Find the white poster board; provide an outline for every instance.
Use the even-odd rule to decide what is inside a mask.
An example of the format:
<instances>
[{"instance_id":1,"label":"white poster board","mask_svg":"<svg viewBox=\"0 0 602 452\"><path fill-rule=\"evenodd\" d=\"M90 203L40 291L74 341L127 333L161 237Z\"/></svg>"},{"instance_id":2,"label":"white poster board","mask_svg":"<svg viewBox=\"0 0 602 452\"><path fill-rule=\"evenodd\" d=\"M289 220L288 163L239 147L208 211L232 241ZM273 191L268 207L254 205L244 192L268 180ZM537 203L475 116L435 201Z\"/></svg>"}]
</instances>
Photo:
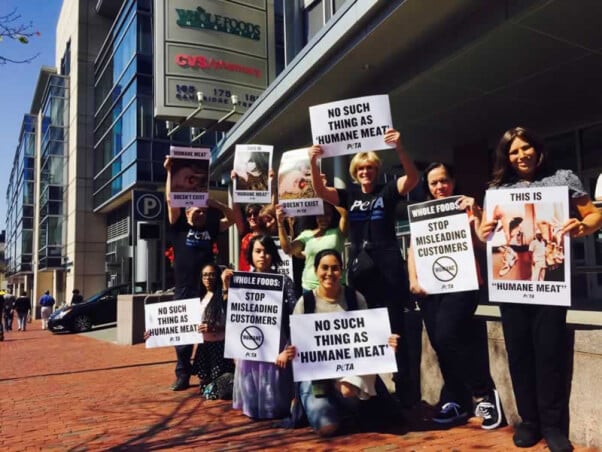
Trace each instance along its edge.
<instances>
[{"instance_id":1,"label":"white poster board","mask_svg":"<svg viewBox=\"0 0 602 452\"><path fill-rule=\"evenodd\" d=\"M224 356L229 358L268 362L275 362L279 353L283 303L283 275L249 272L234 272L229 286Z\"/></svg>"},{"instance_id":2,"label":"white poster board","mask_svg":"<svg viewBox=\"0 0 602 452\"><path fill-rule=\"evenodd\" d=\"M170 146L170 156L172 160L171 166L170 207L203 207L207 206L209 187L209 175L210 149L204 148L194 148Z\"/></svg>"},{"instance_id":3,"label":"white poster board","mask_svg":"<svg viewBox=\"0 0 602 452\"><path fill-rule=\"evenodd\" d=\"M147 301L145 304L145 331L149 332L150 336L146 341L146 348L192 344L203 342L203 335L198 332L198 327L201 323L202 316L200 298L191 298L189 299L178 300L163 302L151 302Z\"/></svg>"},{"instance_id":4,"label":"white poster board","mask_svg":"<svg viewBox=\"0 0 602 452\"><path fill-rule=\"evenodd\" d=\"M380 373L396 372L397 368L393 349L387 344L391 334L388 313L386 308L373 309L321 314L299 314L290 316L291 344L295 346L297 351L296 358L292 361L294 381L303 381L336 378L354 375L368 375Z\"/></svg>"},{"instance_id":5,"label":"white poster board","mask_svg":"<svg viewBox=\"0 0 602 452\"><path fill-rule=\"evenodd\" d=\"M308 148L303 148L284 152L282 155L278 175L278 181L279 203L283 208L284 212L287 216L302 216L321 215L324 213L323 200L317 196L312 185L310 167L308 152Z\"/></svg>"},{"instance_id":6,"label":"white poster board","mask_svg":"<svg viewBox=\"0 0 602 452\"><path fill-rule=\"evenodd\" d=\"M276 271L281 274L290 277L294 282L293 273L293 263L292 256L287 255L280 247L278 242L278 252L281 259L282 263L276 266Z\"/></svg>"},{"instance_id":7,"label":"white poster board","mask_svg":"<svg viewBox=\"0 0 602 452\"><path fill-rule=\"evenodd\" d=\"M488 190L486 196L486 219L498 219L498 226L487 240L487 255L489 290L490 301L532 304L570 306L571 299L570 250L569 234L560 234L563 225L569 218L568 187L543 187L533 188ZM545 259L545 263L540 261L541 254Z\"/></svg>"},{"instance_id":8,"label":"white poster board","mask_svg":"<svg viewBox=\"0 0 602 452\"><path fill-rule=\"evenodd\" d=\"M233 199L235 203L254 203L269 204L271 201L271 186L269 178L269 171L272 165L273 146L267 145L259 145L248 144L244 145L236 145L234 159L233 168L237 175L234 181Z\"/></svg>"},{"instance_id":9,"label":"white poster board","mask_svg":"<svg viewBox=\"0 0 602 452\"><path fill-rule=\"evenodd\" d=\"M410 224L411 240L411 245L419 284L427 293L432 294L465 291L478 289L478 279L470 226L466 212L457 208L457 203L461 196L454 196L443 199L408 205L408 216Z\"/></svg>"},{"instance_id":10,"label":"white poster board","mask_svg":"<svg viewBox=\"0 0 602 452\"><path fill-rule=\"evenodd\" d=\"M324 157L329 157L360 152L390 148L396 145L387 145L384 141L385 131L393 126L388 95L376 95L343 100L309 107L313 144L321 146Z\"/></svg>"}]
</instances>

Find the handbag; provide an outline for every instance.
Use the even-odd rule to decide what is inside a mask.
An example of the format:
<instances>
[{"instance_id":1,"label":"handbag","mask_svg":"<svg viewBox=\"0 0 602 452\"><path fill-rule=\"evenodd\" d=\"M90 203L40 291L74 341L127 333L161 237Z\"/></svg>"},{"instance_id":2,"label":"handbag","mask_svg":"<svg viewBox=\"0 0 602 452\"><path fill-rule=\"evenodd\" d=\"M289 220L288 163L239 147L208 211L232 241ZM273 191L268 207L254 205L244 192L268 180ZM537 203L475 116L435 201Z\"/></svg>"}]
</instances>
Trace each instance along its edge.
<instances>
[{"instance_id":1,"label":"handbag","mask_svg":"<svg viewBox=\"0 0 602 452\"><path fill-rule=\"evenodd\" d=\"M349 275L355 288L362 292L362 289L367 287L376 283L379 272L374 260L368 251L372 248L371 237L371 232L370 228L372 216L372 207L369 212L368 220L364 226L364 240L358 253L351 261L349 267Z\"/></svg>"}]
</instances>

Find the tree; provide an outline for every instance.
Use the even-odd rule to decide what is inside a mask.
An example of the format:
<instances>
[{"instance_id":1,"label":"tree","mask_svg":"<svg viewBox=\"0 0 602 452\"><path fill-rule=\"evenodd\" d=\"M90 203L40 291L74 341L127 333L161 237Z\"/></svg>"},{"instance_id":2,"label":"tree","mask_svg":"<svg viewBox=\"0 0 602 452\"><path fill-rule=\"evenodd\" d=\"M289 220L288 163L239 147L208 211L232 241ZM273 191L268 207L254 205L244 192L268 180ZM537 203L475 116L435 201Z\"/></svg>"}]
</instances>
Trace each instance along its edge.
<instances>
[{"instance_id":1,"label":"tree","mask_svg":"<svg viewBox=\"0 0 602 452\"><path fill-rule=\"evenodd\" d=\"M6 15L0 15L0 44L6 38L25 44L29 44L29 38L36 36L40 36L40 32L33 29L33 23L31 22L25 24L20 22L22 18L16 9ZM14 59L0 55L0 66L9 63L29 63L39 55L37 52L36 54L24 59Z\"/></svg>"}]
</instances>

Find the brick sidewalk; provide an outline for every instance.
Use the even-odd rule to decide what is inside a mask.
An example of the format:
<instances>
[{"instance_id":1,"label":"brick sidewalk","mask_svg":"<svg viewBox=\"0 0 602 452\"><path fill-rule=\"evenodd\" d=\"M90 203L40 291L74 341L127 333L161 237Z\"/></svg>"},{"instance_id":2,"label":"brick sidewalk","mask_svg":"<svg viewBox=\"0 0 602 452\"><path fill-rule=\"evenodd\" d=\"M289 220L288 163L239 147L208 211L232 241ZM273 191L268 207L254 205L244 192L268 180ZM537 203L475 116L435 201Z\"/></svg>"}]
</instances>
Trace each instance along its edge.
<instances>
[{"instance_id":1,"label":"brick sidewalk","mask_svg":"<svg viewBox=\"0 0 602 452\"><path fill-rule=\"evenodd\" d=\"M287 450L454 451L485 449L492 451L521 450L513 448L510 427L488 432L482 430L474 418L468 425L445 431L436 430L419 432L397 433L362 433L321 440L308 429L286 430L272 427L272 422L254 422L230 408L230 402L201 400L196 388L181 392L172 392L167 388L173 379L174 353L171 348L145 349L143 345L123 346L75 334L53 334L42 330L39 321L34 321L26 332L9 331L0 346L0 450L12 451L29 450L67 450L74 451L97 450L246 450L283 449ZM539 451L547 450L542 440L536 447L522 450ZM594 451L577 446L576 451Z\"/></svg>"}]
</instances>

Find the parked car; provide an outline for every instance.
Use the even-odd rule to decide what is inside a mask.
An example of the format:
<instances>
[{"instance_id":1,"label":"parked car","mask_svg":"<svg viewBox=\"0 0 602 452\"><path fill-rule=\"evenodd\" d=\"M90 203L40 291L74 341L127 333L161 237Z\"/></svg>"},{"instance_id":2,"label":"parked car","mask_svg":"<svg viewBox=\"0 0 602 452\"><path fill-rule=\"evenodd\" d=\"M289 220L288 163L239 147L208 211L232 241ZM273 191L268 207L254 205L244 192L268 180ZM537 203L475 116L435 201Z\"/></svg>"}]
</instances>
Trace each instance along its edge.
<instances>
[{"instance_id":1,"label":"parked car","mask_svg":"<svg viewBox=\"0 0 602 452\"><path fill-rule=\"evenodd\" d=\"M81 303L73 305L65 306L53 312L49 317L48 326L49 330L53 332L65 331L82 332L90 330L92 326L117 322L117 296L120 294L126 294L131 293L131 284L121 284L105 289L90 297ZM136 285L136 293L144 293L144 288L140 285Z\"/></svg>"}]
</instances>

